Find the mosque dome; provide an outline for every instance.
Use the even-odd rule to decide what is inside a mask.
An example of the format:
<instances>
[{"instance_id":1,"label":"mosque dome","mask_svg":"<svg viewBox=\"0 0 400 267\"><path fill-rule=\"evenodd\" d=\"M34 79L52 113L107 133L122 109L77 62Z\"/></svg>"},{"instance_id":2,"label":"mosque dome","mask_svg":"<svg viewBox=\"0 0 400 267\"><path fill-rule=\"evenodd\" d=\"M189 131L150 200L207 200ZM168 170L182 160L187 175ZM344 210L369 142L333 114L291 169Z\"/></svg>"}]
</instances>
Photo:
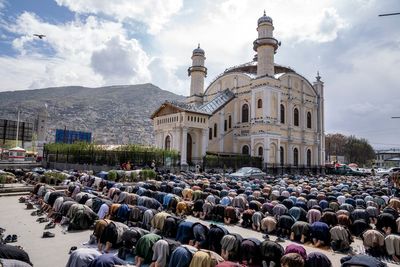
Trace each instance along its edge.
<instances>
[{"instance_id":1,"label":"mosque dome","mask_svg":"<svg viewBox=\"0 0 400 267\"><path fill-rule=\"evenodd\" d=\"M198 47L193 50L193 55L196 55L194 54L199 55L204 55L205 53L203 49L199 47L201 46L200 45L199 43Z\"/></svg>"},{"instance_id":2,"label":"mosque dome","mask_svg":"<svg viewBox=\"0 0 400 267\"><path fill-rule=\"evenodd\" d=\"M272 25L273 21L272 23L272 18L266 15L265 9L264 12L263 16L258 19L258 25L260 25L262 23L271 23Z\"/></svg>"}]
</instances>

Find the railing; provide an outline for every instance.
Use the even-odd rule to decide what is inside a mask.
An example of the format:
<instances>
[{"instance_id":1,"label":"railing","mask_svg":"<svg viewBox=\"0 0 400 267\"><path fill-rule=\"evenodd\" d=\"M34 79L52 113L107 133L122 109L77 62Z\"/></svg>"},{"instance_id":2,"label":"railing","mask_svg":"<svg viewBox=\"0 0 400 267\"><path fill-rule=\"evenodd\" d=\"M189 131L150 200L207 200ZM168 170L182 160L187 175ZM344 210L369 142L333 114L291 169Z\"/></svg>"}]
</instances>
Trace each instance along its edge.
<instances>
[{"instance_id":1,"label":"railing","mask_svg":"<svg viewBox=\"0 0 400 267\"><path fill-rule=\"evenodd\" d=\"M44 157L47 162L67 163L74 164L102 165L113 166L118 166L129 161L132 166L151 166L153 159L157 166L162 166L175 167L179 165L179 155L171 155L166 153L152 152L115 151L87 151L61 152L50 153L46 150L44 150Z\"/></svg>"},{"instance_id":2,"label":"railing","mask_svg":"<svg viewBox=\"0 0 400 267\"><path fill-rule=\"evenodd\" d=\"M262 168L262 157L254 157L243 155L207 155L202 159L203 165L203 169L231 169L236 170L242 167L253 167Z\"/></svg>"},{"instance_id":3,"label":"railing","mask_svg":"<svg viewBox=\"0 0 400 267\"><path fill-rule=\"evenodd\" d=\"M263 169L266 173L275 175L292 174L308 175L325 174L325 169L323 166L315 165L296 165L268 164L264 164Z\"/></svg>"}]
</instances>

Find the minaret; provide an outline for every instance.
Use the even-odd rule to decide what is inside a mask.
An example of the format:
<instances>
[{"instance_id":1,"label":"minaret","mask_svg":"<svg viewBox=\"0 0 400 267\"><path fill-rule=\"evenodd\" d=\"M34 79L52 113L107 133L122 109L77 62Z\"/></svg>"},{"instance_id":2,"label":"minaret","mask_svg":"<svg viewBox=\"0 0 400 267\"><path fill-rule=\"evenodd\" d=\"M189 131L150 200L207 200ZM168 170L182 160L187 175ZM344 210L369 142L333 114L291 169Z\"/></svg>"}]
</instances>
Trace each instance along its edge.
<instances>
[{"instance_id":1,"label":"minaret","mask_svg":"<svg viewBox=\"0 0 400 267\"><path fill-rule=\"evenodd\" d=\"M318 71L317 73L316 80L313 84L313 86L317 93L317 127L317 133L319 141L318 150L318 165L323 165L325 162L325 136L324 131L325 133L324 118L324 84Z\"/></svg>"},{"instance_id":2,"label":"minaret","mask_svg":"<svg viewBox=\"0 0 400 267\"><path fill-rule=\"evenodd\" d=\"M193 104L198 105L202 104L202 98L204 91L204 80L207 74L207 69L204 65L205 59L205 54L204 50L200 48L200 43L197 48L193 50L192 57L191 56L192 62L192 66L188 68L188 76L191 76L190 95L187 102Z\"/></svg>"},{"instance_id":3,"label":"minaret","mask_svg":"<svg viewBox=\"0 0 400 267\"><path fill-rule=\"evenodd\" d=\"M258 38L253 43L253 48L257 53L257 75L258 77L267 75L272 77L274 74L274 55L277 49L280 44L273 36L273 31L274 29L272 19L266 15L265 10L263 16L258 19L258 25L257 29L258 33Z\"/></svg>"}]
</instances>

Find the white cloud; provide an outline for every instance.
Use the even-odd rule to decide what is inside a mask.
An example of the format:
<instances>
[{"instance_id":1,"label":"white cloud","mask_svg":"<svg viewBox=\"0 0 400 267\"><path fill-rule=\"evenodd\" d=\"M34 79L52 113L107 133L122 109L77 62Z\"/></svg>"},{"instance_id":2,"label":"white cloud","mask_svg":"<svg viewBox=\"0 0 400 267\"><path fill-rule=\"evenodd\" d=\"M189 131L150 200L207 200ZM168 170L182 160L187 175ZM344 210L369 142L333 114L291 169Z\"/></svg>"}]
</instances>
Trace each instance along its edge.
<instances>
[{"instance_id":1,"label":"white cloud","mask_svg":"<svg viewBox=\"0 0 400 267\"><path fill-rule=\"evenodd\" d=\"M172 91L177 94L183 95L187 95L187 88L189 88L190 81L189 78L183 79L178 78L177 73L178 64L174 58L167 57L165 58L153 58L149 66L149 70L151 71L152 75L152 80L151 78L152 83L158 86L163 89L168 89Z\"/></svg>"},{"instance_id":2,"label":"white cloud","mask_svg":"<svg viewBox=\"0 0 400 267\"><path fill-rule=\"evenodd\" d=\"M103 76L107 84L120 84L129 83L133 84L151 80L150 79L150 74L148 70L149 59L146 53L141 48L139 44L136 40L130 40L122 39L119 35L111 39L105 44L103 48L94 51L91 57L91 66L95 72Z\"/></svg>"},{"instance_id":3,"label":"white cloud","mask_svg":"<svg viewBox=\"0 0 400 267\"><path fill-rule=\"evenodd\" d=\"M149 62L146 52L142 49L137 40L127 38L126 32L121 23L101 20L91 16L82 21L78 19L64 24L52 24L42 21L33 14L26 12L19 16L14 24L8 26L7 30L20 36L13 40L13 46L20 54L14 61L24 65L26 61L39 63L45 65L40 68L32 68L30 88L35 87L57 86L74 84L78 85L97 86L119 83L125 84L149 82L150 74L147 68ZM34 37L33 33L46 34L45 38L41 40ZM47 57L41 53L43 49L50 50L52 55ZM124 68L120 67L124 62ZM110 71L107 73L107 65Z\"/></svg>"},{"instance_id":4,"label":"white cloud","mask_svg":"<svg viewBox=\"0 0 400 267\"><path fill-rule=\"evenodd\" d=\"M83 1L69 0L56 0L58 5L68 7L72 12L91 14L104 14L114 18L120 21L133 20L145 23L147 25L149 33L155 34L158 33L171 18L175 14L180 10L183 5L183 1L181 0L134 0L118 0L114 1L106 0L87 0Z\"/></svg>"}]
</instances>

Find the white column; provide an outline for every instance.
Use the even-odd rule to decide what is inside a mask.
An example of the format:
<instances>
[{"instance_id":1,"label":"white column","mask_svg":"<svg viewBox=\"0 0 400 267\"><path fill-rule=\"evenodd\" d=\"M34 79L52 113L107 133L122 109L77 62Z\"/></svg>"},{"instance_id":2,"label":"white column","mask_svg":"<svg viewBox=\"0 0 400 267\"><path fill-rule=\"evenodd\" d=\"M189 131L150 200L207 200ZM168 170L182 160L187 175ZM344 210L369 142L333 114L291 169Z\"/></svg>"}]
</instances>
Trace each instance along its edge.
<instances>
[{"instance_id":1,"label":"white column","mask_svg":"<svg viewBox=\"0 0 400 267\"><path fill-rule=\"evenodd\" d=\"M280 115L281 117L280 112L281 96L281 92L278 92L277 95L277 110L276 112L277 116L277 120L279 124L280 122Z\"/></svg>"},{"instance_id":2,"label":"white column","mask_svg":"<svg viewBox=\"0 0 400 267\"><path fill-rule=\"evenodd\" d=\"M220 120L218 128L219 132L219 152L224 152L224 137L225 133L224 128L224 109L222 109L219 113L220 118L219 118Z\"/></svg>"},{"instance_id":3,"label":"white column","mask_svg":"<svg viewBox=\"0 0 400 267\"><path fill-rule=\"evenodd\" d=\"M254 138L255 137L251 136L250 150L249 153L250 151L250 156L254 156L255 154L255 150L254 146L255 142L254 143Z\"/></svg>"},{"instance_id":4,"label":"white column","mask_svg":"<svg viewBox=\"0 0 400 267\"><path fill-rule=\"evenodd\" d=\"M202 129L202 141L201 148L202 146L201 155L202 157L206 155L208 142L208 129Z\"/></svg>"},{"instance_id":5,"label":"white column","mask_svg":"<svg viewBox=\"0 0 400 267\"><path fill-rule=\"evenodd\" d=\"M181 166L186 165L187 165L187 130L189 130L185 127L183 127L182 129L182 133L181 152Z\"/></svg>"},{"instance_id":6,"label":"white column","mask_svg":"<svg viewBox=\"0 0 400 267\"><path fill-rule=\"evenodd\" d=\"M288 164L293 165L293 145L288 145L287 155L288 163Z\"/></svg>"},{"instance_id":7,"label":"white column","mask_svg":"<svg viewBox=\"0 0 400 267\"><path fill-rule=\"evenodd\" d=\"M174 138L174 141L176 144L174 148L178 151L180 151L181 145L181 130L182 129L178 128L174 131L176 131Z\"/></svg>"},{"instance_id":8,"label":"white column","mask_svg":"<svg viewBox=\"0 0 400 267\"><path fill-rule=\"evenodd\" d=\"M280 139L278 139L277 144L277 148L275 158L276 165L280 165L280 148L281 144L280 143Z\"/></svg>"},{"instance_id":9,"label":"white column","mask_svg":"<svg viewBox=\"0 0 400 267\"><path fill-rule=\"evenodd\" d=\"M160 147L164 149L165 149L165 142L164 131L160 131L160 135L159 133L161 142L160 144L161 146Z\"/></svg>"},{"instance_id":10,"label":"white column","mask_svg":"<svg viewBox=\"0 0 400 267\"><path fill-rule=\"evenodd\" d=\"M251 116L250 123L251 121L251 120L255 118L255 110L256 106L255 93L253 89L251 92L251 104L250 108L251 112Z\"/></svg>"},{"instance_id":11,"label":"white column","mask_svg":"<svg viewBox=\"0 0 400 267\"><path fill-rule=\"evenodd\" d=\"M163 148L163 141L164 143L163 136L163 132L161 131L158 132L159 146L161 148Z\"/></svg>"},{"instance_id":12,"label":"white column","mask_svg":"<svg viewBox=\"0 0 400 267\"><path fill-rule=\"evenodd\" d=\"M267 108L268 104L267 104L268 102L267 93L265 89L263 91L263 117L269 116L267 115L268 113Z\"/></svg>"},{"instance_id":13,"label":"white column","mask_svg":"<svg viewBox=\"0 0 400 267\"><path fill-rule=\"evenodd\" d=\"M320 161L319 163L318 160L318 145L315 145L312 150L312 164L315 165L321 165ZM324 164L325 162L325 158L323 162Z\"/></svg>"},{"instance_id":14,"label":"white column","mask_svg":"<svg viewBox=\"0 0 400 267\"><path fill-rule=\"evenodd\" d=\"M233 120L233 125L231 126L235 126L239 121L238 119L239 117L239 110L240 112L239 105L239 100L236 99L232 101L236 101L234 103Z\"/></svg>"},{"instance_id":15,"label":"white column","mask_svg":"<svg viewBox=\"0 0 400 267\"><path fill-rule=\"evenodd\" d=\"M265 137L264 140L264 164L267 164L269 161L269 152L270 148L269 143L269 138Z\"/></svg>"}]
</instances>

